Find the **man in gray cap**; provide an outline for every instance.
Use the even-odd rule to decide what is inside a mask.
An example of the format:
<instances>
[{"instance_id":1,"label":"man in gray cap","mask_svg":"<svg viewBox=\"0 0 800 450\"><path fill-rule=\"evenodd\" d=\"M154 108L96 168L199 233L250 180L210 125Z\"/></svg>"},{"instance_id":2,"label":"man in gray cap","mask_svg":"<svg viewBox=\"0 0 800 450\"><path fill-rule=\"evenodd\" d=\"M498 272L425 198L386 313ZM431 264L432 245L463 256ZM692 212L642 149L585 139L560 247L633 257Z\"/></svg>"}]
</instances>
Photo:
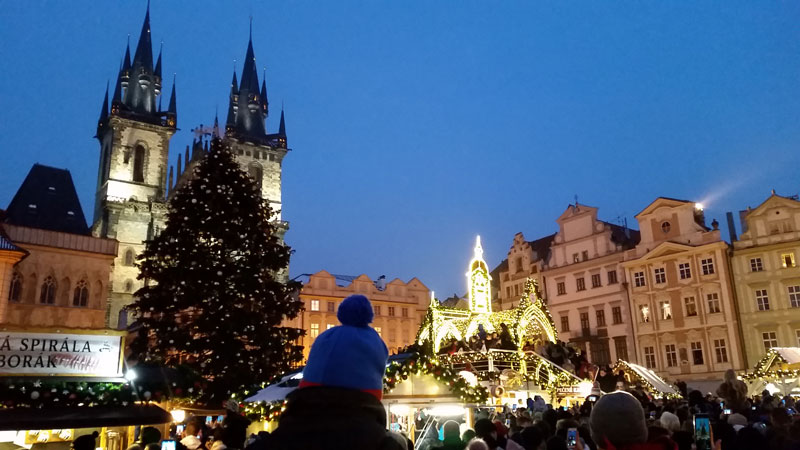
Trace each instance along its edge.
<instances>
[{"instance_id":1,"label":"man in gray cap","mask_svg":"<svg viewBox=\"0 0 800 450\"><path fill-rule=\"evenodd\" d=\"M637 444L641 444L647 442L648 432L643 409L639 401L632 395L624 391L617 391L602 396L593 407L590 417L590 426L592 438L599 448L607 449L611 446L618 449Z\"/></svg>"}]
</instances>

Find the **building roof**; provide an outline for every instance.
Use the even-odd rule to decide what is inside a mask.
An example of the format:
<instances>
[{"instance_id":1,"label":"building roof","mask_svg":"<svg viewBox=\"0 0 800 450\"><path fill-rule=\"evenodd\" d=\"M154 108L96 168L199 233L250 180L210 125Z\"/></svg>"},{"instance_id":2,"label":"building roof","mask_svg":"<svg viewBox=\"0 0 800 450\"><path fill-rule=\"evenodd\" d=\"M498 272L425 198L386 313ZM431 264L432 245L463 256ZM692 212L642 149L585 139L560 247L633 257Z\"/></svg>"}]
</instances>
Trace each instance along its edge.
<instances>
[{"instance_id":1,"label":"building roof","mask_svg":"<svg viewBox=\"0 0 800 450\"><path fill-rule=\"evenodd\" d=\"M603 221L602 222L611 228L611 240L616 243L625 246L633 247L640 242L640 231L623 226Z\"/></svg>"},{"instance_id":2,"label":"building roof","mask_svg":"<svg viewBox=\"0 0 800 450\"><path fill-rule=\"evenodd\" d=\"M35 163L8 206L6 214L5 222L16 225L74 234L89 235L90 233L69 171L46 166Z\"/></svg>"},{"instance_id":3,"label":"building roof","mask_svg":"<svg viewBox=\"0 0 800 450\"><path fill-rule=\"evenodd\" d=\"M550 248L555 238L556 233L528 242L532 249L535 253L537 260L545 260L549 257Z\"/></svg>"},{"instance_id":4,"label":"building roof","mask_svg":"<svg viewBox=\"0 0 800 450\"><path fill-rule=\"evenodd\" d=\"M15 245L14 243L4 230L2 222L0 222L0 251L8 251L15 252L28 253L25 250ZM0 219L4 216L5 212L0 209Z\"/></svg>"}]
</instances>

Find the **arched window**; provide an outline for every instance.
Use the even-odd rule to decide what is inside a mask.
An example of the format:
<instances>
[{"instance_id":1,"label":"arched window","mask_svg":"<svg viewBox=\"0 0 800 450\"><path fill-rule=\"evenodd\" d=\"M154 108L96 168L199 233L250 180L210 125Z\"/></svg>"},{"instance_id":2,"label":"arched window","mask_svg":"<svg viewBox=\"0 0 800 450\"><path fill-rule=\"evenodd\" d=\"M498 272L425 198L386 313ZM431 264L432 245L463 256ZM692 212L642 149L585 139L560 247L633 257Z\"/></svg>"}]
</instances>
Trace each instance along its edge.
<instances>
[{"instance_id":1,"label":"arched window","mask_svg":"<svg viewBox=\"0 0 800 450\"><path fill-rule=\"evenodd\" d=\"M12 276L10 287L9 296L9 301L14 302L20 302L22 298L23 277L17 272L14 272Z\"/></svg>"},{"instance_id":2,"label":"arched window","mask_svg":"<svg viewBox=\"0 0 800 450\"><path fill-rule=\"evenodd\" d=\"M133 281L131 280L126 280L124 286L124 291L130 293L128 292L132 292L133 288Z\"/></svg>"},{"instance_id":3,"label":"arched window","mask_svg":"<svg viewBox=\"0 0 800 450\"><path fill-rule=\"evenodd\" d=\"M145 161L146 151L143 146L137 145L134 150L133 173L133 182L144 182L144 167Z\"/></svg>"},{"instance_id":4,"label":"arched window","mask_svg":"<svg viewBox=\"0 0 800 450\"><path fill-rule=\"evenodd\" d=\"M134 264L134 256L135 258L134 252L132 249L128 249L125 253L124 255L124 259L123 264L126 266L133 266Z\"/></svg>"},{"instance_id":5,"label":"arched window","mask_svg":"<svg viewBox=\"0 0 800 450\"><path fill-rule=\"evenodd\" d=\"M49 304L51 305L55 303L55 298L56 294L57 284L55 280L52 276L46 277L41 286L40 299L40 304Z\"/></svg>"},{"instance_id":6,"label":"arched window","mask_svg":"<svg viewBox=\"0 0 800 450\"><path fill-rule=\"evenodd\" d=\"M251 177L255 183L257 187L257 191L260 196L262 191L263 170L261 166L257 163L253 163L248 166L248 172Z\"/></svg>"},{"instance_id":7,"label":"arched window","mask_svg":"<svg viewBox=\"0 0 800 450\"><path fill-rule=\"evenodd\" d=\"M73 306L80 307L84 307L88 306L88 302L89 292L88 284L84 278L77 283L74 291L73 300Z\"/></svg>"}]
</instances>

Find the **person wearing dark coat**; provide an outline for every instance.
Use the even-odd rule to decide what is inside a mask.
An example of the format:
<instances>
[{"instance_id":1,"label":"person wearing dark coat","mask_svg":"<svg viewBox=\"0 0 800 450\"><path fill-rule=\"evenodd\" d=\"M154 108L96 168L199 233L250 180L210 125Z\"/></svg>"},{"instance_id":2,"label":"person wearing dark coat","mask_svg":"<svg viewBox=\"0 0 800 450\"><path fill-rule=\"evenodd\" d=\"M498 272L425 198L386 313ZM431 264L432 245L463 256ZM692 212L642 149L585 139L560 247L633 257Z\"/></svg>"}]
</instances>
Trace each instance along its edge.
<instances>
[{"instance_id":1,"label":"person wearing dark coat","mask_svg":"<svg viewBox=\"0 0 800 450\"><path fill-rule=\"evenodd\" d=\"M339 449L382 450L407 450L386 429L386 411L381 402L384 374L388 357L388 350L377 332L369 326L373 319L372 305L364 295L351 295L340 304L337 316L342 325L330 329L320 334L312 345L301 383L298 388L287 396L286 408L280 418L278 427L272 434L269 450L335 450Z\"/></svg>"}]
</instances>

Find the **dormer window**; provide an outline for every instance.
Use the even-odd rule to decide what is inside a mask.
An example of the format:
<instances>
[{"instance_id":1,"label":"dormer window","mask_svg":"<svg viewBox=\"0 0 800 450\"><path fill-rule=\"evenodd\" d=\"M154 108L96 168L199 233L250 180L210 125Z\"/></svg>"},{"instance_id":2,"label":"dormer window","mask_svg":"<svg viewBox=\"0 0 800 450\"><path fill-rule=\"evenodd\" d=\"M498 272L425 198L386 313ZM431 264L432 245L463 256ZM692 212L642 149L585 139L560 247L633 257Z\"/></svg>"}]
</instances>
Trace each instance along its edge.
<instances>
[{"instance_id":1,"label":"dormer window","mask_svg":"<svg viewBox=\"0 0 800 450\"><path fill-rule=\"evenodd\" d=\"M49 186L48 189L49 191L54 192L56 190L54 186Z\"/></svg>"},{"instance_id":2,"label":"dormer window","mask_svg":"<svg viewBox=\"0 0 800 450\"><path fill-rule=\"evenodd\" d=\"M73 216L76 214L72 211L67 211L67 214L71 216Z\"/></svg>"}]
</instances>

